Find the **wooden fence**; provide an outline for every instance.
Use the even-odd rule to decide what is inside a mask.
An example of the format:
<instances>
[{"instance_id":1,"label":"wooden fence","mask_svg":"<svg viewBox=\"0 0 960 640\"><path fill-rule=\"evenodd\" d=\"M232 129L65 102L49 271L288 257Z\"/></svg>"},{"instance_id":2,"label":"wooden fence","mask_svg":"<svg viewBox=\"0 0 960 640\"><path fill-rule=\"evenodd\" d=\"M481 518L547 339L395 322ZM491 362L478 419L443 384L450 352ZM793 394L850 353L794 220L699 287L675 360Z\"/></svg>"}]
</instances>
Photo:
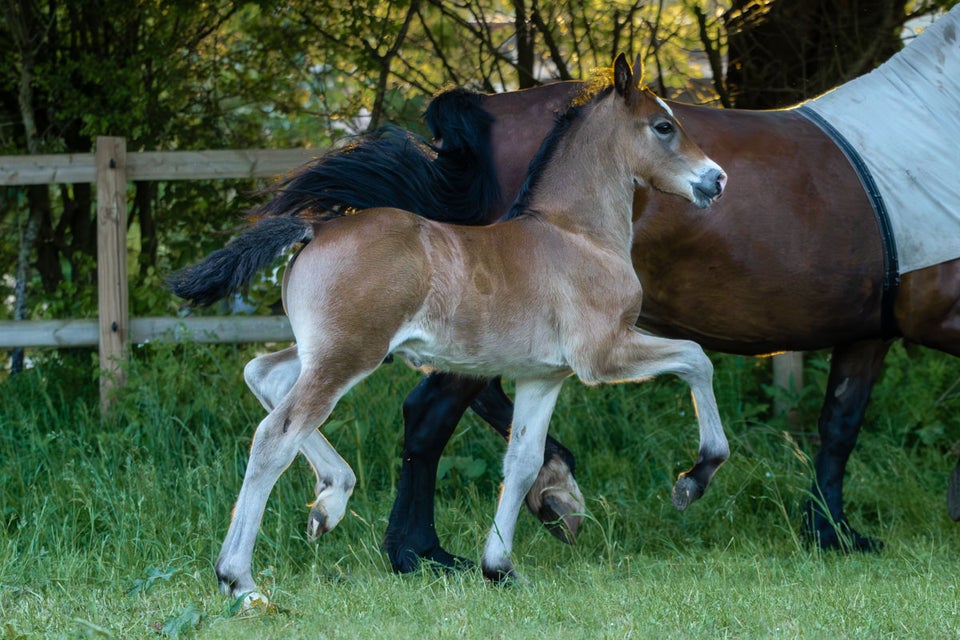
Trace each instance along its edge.
<instances>
[{"instance_id":1,"label":"wooden fence","mask_svg":"<svg viewBox=\"0 0 960 640\"><path fill-rule=\"evenodd\" d=\"M310 159L318 152L312 149L149 152L127 152L125 139L118 137L98 137L95 153L22 156L0 156L0 185L22 185L90 182L96 184L98 232L98 320L0 321L0 348L99 346L101 374L101 407L108 407L113 389L124 384L122 366L128 344L164 340L226 343L288 341L293 337L285 317L248 316L168 318L129 318L126 261L127 182L268 177L284 173ZM802 362L800 354L785 354L774 359L774 383L787 388L802 386Z\"/></svg>"},{"instance_id":2,"label":"wooden fence","mask_svg":"<svg viewBox=\"0 0 960 640\"><path fill-rule=\"evenodd\" d=\"M158 340L188 340L204 342L260 342L293 340L286 318L233 316L227 317L150 318L130 319L128 315L128 286L126 268L127 182L268 177L284 173L315 156L317 151L312 149L149 152L127 152L125 138L98 137L95 153L21 156L0 156L0 185L96 183L97 212L98 320L0 321L0 348L99 346L101 375L101 407L108 406L113 388L124 384L122 364L129 341L140 343Z\"/></svg>"}]
</instances>

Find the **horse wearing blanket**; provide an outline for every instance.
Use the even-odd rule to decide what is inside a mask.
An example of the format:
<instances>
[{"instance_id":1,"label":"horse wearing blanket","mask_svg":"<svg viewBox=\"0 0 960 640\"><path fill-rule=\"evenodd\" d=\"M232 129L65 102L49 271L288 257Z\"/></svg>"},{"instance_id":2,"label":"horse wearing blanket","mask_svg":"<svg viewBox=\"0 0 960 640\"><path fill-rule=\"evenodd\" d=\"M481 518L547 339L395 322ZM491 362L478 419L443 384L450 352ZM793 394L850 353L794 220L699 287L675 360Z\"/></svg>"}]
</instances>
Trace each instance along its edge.
<instances>
[{"instance_id":1,"label":"horse wearing blanket","mask_svg":"<svg viewBox=\"0 0 960 640\"><path fill-rule=\"evenodd\" d=\"M683 200L648 189L636 191L634 203L633 264L645 292L638 326L659 335L693 340L707 349L749 355L831 348L830 369L818 425L820 444L802 532L822 549L879 550L883 541L860 533L847 518L843 491L846 468L863 423L870 396L893 338L898 337L960 357L960 186L955 169L960 128L960 6L955 6L880 68L798 108L759 112L670 103L692 138L730 175L732 187L706 217ZM340 206L403 203L406 208L453 222L490 223L499 220L521 185L525 168L552 126L554 114L581 84L562 82L521 91L484 95L455 90L432 101L425 118L442 145L438 151L422 146L387 144L397 137L363 140L363 165L357 152L324 158L279 185L276 214L336 199ZM434 527L433 491L440 454L466 409L472 408L506 438L512 407L496 382L438 372L424 377L404 403L404 445L396 499L383 544L395 571L413 571L422 557L454 567L458 559L444 549ZM549 438L541 473L527 498L527 506L562 539L572 541L585 506L574 476L573 455ZM489 198L462 212L459 198L444 206L419 205L411 194L438 193L451 181L501 193L504 200L486 209ZM438 184L436 189L375 190L365 162L381 157L375 171ZM951 518L960 519L960 460L950 479L947 505ZM463 166L473 167L474 181L456 172ZM346 175L364 178L356 188L343 181Z\"/></svg>"},{"instance_id":2,"label":"horse wearing blanket","mask_svg":"<svg viewBox=\"0 0 960 640\"><path fill-rule=\"evenodd\" d=\"M680 510L699 497L729 453L712 388L712 365L698 344L646 335L635 328L643 294L631 261L631 210L635 188L648 186L679 196L702 208L721 195L726 179L724 172L686 137L667 106L639 84L639 60L632 71L622 54L614 64L614 83L565 113L531 166L531 173L507 220L489 227L447 226L401 210L381 208L313 223L298 217L265 219L224 249L173 277L174 291L191 299L202 298L205 287L220 288L231 259L270 249L271 225L301 225L303 239L314 237L291 262L283 280L284 305L297 341L293 348L254 359L245 369L245 379L269 413L257 428L234 514L216 566L222 592L261 599L251 573L252 551L269 492L298 452L302 450L318 473L318 502L310 519L314 533L331 528L342 516L353 475L317 429L328 417L340 397L394 353L418 368L443 370L473 377L509 376L517 381L511 438L505 455L503 489L482 559L483 574L494 581L517 576L509 557L517 513L541 466L548 422L563 381L573 373L588 384L643 379L664 373L675 373L690 385L697 411L701 438L698 463L677 480L672 498ZM331 504L324 504L323 489L338 477L349 487Z\"/></svg>"}]
</instances>

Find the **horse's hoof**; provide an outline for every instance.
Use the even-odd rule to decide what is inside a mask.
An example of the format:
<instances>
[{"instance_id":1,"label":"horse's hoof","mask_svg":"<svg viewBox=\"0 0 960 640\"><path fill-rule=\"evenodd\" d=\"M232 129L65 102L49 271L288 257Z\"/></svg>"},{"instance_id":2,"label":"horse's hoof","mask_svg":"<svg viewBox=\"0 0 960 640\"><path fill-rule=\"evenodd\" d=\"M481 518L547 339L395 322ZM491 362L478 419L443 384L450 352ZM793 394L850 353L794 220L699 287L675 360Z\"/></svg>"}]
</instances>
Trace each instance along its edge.
<instances>
[{"instance_id":1,"label":"horse's hoof","mask_svg":"<svg viewBox=\"0 0 960 640\"><path fill-rule=\"evenodd\" d=\"M881 540L863 535L850 526L845 516L841 515L838 521L834 523L829 519L812 503L808 503L803 517L802 532L805 539L810 543L825 551L838 551L842 553L858 552L867 553L880 553L883 549L885 544Z\"/></svg>"},{"instance_id":2,"label":"horse's hoof","mask_svg":"<svg viewBox=\"0 0 960 640\"><path fill-rule=\"evenodd\" d=\"M420 556L418 564L437 570L450 573L467 571L471 569L475 566L474 562L466 558L452 554L441 548L437 547Z\"/></svg>"},{"instance_id":3,"label":"horse's hoof","mask_svg":"<svg viewBox=\"0 0 960 640\"><path fill-rule=\"evenodd\" d=\"M392 569L396 573L412 573L423 567L428 567L442 571L451 572L460 572L472 569L476 564L470 560L450 553L438 546L424 551L418 551L412 548L400 549L387 549L387 554L390 560Z\"/></svg>"},{"instance_id":4,"label":"horse's hoof","mask_svg":"<svg viewBox=\"0 0 960 640\"><path fill-rule=\"evenodd\" d=\"M838 551L844 553L856 552L867 553L880 553L884 547L884 543L878 539L862 535L844 522L836 527L828 525L824 528L815 532L813 536L817 545L821 550L830 551Z\"/></svg>"},{"instance_id":5,"label":"horse's hoof","mask_svg":"<svg viewBox=\"0 0 960 640\"><path fill-rule=\"evenodd\" d=\"M952 520L956 521L960 521L960 460L957 465L951 473L949 480L947 494L947 511Z\"/></svg>"},{"instance_id":6,"label":"horse's hoof","mask_svg":"<svg viewBox=\"0 0 960 640\"><path fill-rule=\"evenodd\" d=\"M688 476L681 476L677 481L672 492L672 502L674 507L680 511L684 510L693 502L701 497L704 492L704 487Z\"/></svg>"}]
</instances>

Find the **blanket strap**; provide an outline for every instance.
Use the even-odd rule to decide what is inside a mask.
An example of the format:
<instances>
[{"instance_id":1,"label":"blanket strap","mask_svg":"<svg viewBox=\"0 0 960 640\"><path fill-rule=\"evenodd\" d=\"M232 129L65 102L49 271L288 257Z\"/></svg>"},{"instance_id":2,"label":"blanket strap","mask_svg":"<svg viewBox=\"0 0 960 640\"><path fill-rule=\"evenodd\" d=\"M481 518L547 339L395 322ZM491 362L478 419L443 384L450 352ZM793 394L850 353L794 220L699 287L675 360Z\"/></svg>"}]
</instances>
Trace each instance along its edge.
<instances>
[{"instance_id":1,"label":"blanket strap","mask_svg":"<svg viewBox=\"0 0 960 640\"><path fill-rule=\"evenodd\" d=\"M844 136L821 115L807 105L800 105L796 110L819 128L841 149L856 172L869 198L875 214L882 243L884 259L884 273L881 296L881 331L884 338L889 339L900 335L894 315L894 306L900 281L899 266L895 242L888 213L884 201L871 173L860 155Z\"/></svg>"}]
</instances>

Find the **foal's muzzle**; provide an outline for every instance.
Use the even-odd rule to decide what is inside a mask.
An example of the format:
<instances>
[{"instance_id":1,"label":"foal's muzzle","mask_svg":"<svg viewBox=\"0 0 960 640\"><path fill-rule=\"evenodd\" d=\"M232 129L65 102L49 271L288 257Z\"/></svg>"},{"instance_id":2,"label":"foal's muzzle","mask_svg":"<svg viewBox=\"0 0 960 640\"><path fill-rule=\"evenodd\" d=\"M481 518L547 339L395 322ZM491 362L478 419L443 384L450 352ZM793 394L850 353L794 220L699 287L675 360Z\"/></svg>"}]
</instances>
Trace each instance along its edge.
<instances>
[{"instance_id":1,"label":"foal's muzzle","mask_svg":"<svg viewBox=\"0 0 960 640\"><path fill-rule=\"evenodd\" d=\"M693 185L694 192L697 202L697 206L702 208L707 206L722 195L724 189L727 181L727 177L725 173L718 168L714 168L707 171L703 174L698 182Z\"/></svg>"}]
</instances>

